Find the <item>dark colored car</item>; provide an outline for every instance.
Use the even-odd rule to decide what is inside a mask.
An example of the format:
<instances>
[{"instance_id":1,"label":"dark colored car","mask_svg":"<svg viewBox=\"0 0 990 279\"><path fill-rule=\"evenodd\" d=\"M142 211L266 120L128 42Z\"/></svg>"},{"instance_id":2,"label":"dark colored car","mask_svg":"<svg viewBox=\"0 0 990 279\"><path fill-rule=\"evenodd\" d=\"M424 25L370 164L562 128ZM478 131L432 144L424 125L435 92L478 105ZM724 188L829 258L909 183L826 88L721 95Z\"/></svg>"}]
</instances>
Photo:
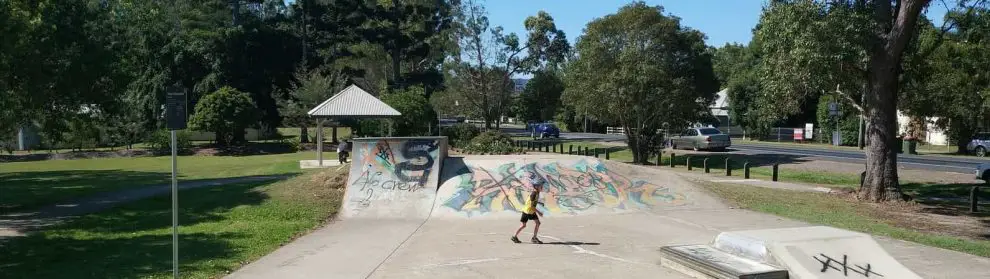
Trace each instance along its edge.
<instances>
[{"instance_id":1,"label":"dark colored car","mask_svg":"<svg viewBox=\"0 0 990 279\"><path fill-rule=\"evenodd\" d=\"M531 137L535 139L556 138L560 138L560 130L555 124L551 123L531 123L528 125L528 129L531 133Z\"/></svg>"}]
</instances>

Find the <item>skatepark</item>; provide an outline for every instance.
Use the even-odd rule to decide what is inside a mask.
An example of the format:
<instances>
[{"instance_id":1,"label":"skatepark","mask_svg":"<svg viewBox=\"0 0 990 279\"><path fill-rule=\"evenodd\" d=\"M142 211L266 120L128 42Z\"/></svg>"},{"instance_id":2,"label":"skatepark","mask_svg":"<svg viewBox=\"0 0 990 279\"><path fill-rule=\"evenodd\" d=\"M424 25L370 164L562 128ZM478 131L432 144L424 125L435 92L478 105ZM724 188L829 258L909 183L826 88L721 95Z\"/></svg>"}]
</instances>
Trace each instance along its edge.
<instances>
[{"instance_id":1,"label":"skatepark","mask_svg":"<svg viewBox=\"0 0 990 279\"><path fill-rule=\"evenodd\" d=\"M567 155L482 155L448 156L446 138L355 138L352 163L342 166L351 168L341 211L333 222L228 275L232 278L688 278L990 278L990 260L961 253L800 222L728 206L674 171L630 165L591 157ZM519 212L532 188L524 178L533 172L546 180L539 209L545 213L539 235L545 244L529 244L532 223L520 235L521 245L508 240L519 224Z\"/></svg>"}]
</instances>

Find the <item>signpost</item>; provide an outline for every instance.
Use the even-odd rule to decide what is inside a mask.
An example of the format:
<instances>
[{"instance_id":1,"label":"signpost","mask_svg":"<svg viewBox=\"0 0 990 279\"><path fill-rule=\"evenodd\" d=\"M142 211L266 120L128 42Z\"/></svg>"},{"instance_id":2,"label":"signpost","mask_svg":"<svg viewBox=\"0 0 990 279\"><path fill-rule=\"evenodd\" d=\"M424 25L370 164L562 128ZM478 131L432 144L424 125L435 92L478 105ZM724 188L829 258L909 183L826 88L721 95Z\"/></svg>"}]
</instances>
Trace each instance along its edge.
<instances>
[{"instance_id":1,"label":"signpost","mask_svg":"<svg viewBox=\"0 0 990 279\"><path fill-rule=\"evenodd\" d=\"M813 139L813 138L814 132L813 134L814 124L812 123L806 123L805 126L805 139Z\"/></svg>"},{"instance_id":2,"label":"signpost","mask_svg":"<svg viewBox=\"0 0 990 279\"><path fill-rule=\"evenodd\" d=\"M829 115L834 118L835 124L835 129L832 134L832 139L833 145L837 146L841 145L841 137L839 129L839 123L838 119L839 113L838 103L833 101L828 103Z\"/></svg>"},{"instance_id":3,"label":"signpost","mask_svg":"<svg viewBox=\"0 0 990 279\"><path fill-rule=\"evenodd\" d=\"M186 129L186 115L187 117L186 102L187 104L185 89L179 85L174 85L166 88L166 126L170 130L171 138L171 167L172 171L171 176L172 214L172 243L173 249L172 253L173 263L173 278L179 278L178 259L178 196L177 173L177 147L176 130Z\"/></svg>"}]
</instances>

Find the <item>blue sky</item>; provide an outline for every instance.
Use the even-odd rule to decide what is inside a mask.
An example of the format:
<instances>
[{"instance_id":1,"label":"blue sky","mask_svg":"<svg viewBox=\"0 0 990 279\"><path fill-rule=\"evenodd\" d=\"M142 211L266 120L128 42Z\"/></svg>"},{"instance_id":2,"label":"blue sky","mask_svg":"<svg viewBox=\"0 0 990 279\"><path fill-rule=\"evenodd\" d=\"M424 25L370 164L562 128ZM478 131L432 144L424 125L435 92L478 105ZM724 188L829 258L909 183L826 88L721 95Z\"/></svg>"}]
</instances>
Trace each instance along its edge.
<instances>
[{"instance_id":1,"label":"blue sky","mask_svg":"<svg viewBox=\"0 0 990 279\"><path fill-rule=\"evenodd\" d=\"M650 5L662 5L665 9L665 13L680 17L683 25L702 31L707 35L707 45L720 46L728 42L748 43L752 36L752 29L758 22L764 0L651 0L646 2ZM615 12L622 6L632 1L628 0L482 0L489 14L489 19L492 26L501 25L508 32L513 32L525 38L524 19L543 9L553 16L557 27L563 30L571 43L581 34L586 24L596 18ZM946 11L939 1L934 1L927 15L935 20L937 25Z\"/></svg>"}]
</instances>

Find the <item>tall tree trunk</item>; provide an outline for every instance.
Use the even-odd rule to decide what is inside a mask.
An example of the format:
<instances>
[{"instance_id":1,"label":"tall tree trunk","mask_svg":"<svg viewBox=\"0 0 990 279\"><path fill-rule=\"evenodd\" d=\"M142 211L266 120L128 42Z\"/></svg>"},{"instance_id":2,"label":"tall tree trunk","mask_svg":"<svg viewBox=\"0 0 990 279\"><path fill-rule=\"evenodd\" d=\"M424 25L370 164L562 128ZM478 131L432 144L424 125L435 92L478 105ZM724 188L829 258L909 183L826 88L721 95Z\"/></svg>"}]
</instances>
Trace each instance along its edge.
<instances>
[{"instance_id":1,"label":"tall tree trunk","mask_svg":"<svg viewBox=\"0 0 990 279\"><path fill-rule=\"evenodd\" d=\"M897 155L892 147L895 142L896 126L896 107L899 77L901 73L901 62L904 50L914 33L918 17L922 9L930 0L900 0L892 10L890 1L877 0L873 2L875 12L874 19L883 29L878 32L871 50L868 79L869 93L865 98L865 115L867 119L867 135L868 147L866 151L866 176L858 194L861 200L876 202L905 198L898 184Z\"/></svg>"},{"instance_id":2,"label":"tall tree trunk","mask_svg":"<svg viewBox=\"0 0 990 279\"><path fill-rule=\"evenodd\" d=\"M303 125L301 126L300 139L300 143L309 143L309 138L307 125Z\"/></svg>"},{"instance_id":3,"label":"tall tree trunk","mask_svg":"<svg viewBox=\"0 0 990 279\"><path fill-rule=\"evenodd\" d=\"M392 0L393 9L392 30L392 42L391 51L393 83L394 83L393 88L405 87L401 80L400 63L401 59L400 46L399 47L401 32L400 33L401 11L399 0Z\"/></svg>"}]
</instances>

